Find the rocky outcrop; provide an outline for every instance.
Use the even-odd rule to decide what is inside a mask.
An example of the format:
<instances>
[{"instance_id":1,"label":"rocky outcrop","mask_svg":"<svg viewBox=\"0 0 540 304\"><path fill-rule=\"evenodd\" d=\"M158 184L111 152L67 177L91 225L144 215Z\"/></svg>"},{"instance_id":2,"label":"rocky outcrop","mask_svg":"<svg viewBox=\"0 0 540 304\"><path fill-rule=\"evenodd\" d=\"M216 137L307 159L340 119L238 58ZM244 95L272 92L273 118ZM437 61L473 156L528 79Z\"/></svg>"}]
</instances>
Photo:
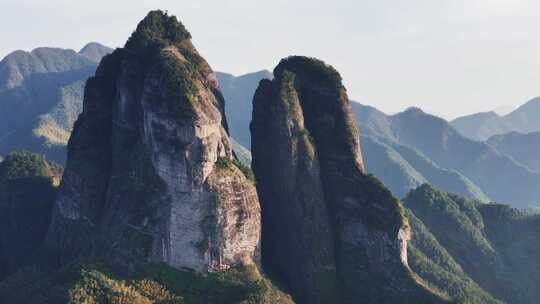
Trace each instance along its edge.
<instances>
[{"instance_id":1,"label":"rocky outcrop","mask_svg":"<svg viewBox=\"0 0 540 304\"><path fill-rule=\"evenodd\" d=\"M119 256L133 257L143 261L164 262L178 269L189 269L199 272L219 271L238 265L251 264L257 259L260 233L260 209L255 187L235 165L236 161L231 150L224 110L224 102L213 71L192 45L190 34L176 18L159 11L153 11L141 22L124 47L103 59L94 77L87 81L83 111L76 123L68 147L68 157L66 171L55 206L52 224L47 235L47 245L60 256L60 261L75 257L99 254L105 248Z\"/></svg>"},{"instance_id":2,"label":"rocky outcrop","mask_svg":"<svg viewBox=\"0 0 540 304\"><path fill-rule=\"evenodd\" d=\"M407 243L410 237L410 230L402 206L378 180L365 174L359 146L359 138L349 101L338 72L319 60L303 57L291 57L281 61L274 71L274 80L262 80L254 96L253 120L251 125L253 166L262 207L263 238L262 243L262 261L265 268L288 287L298 303L438 303L444 300L421 285L407 266Z\"/></svg>"},{"instance_id":3,"label":"rocky outcrop","mask_svg":"<svg viewBox=\"0 0 540 304\"><path fill-rule=\"evenodd\" d=\"M61 174L61 168L49 162L39 155L27 152L15 152L8 155L4 161L0 163L0 280L6 275L13 273L17 269L30 263L37 249L41 245L50 222L52 208Z\"/></svg>"}]
</instances>

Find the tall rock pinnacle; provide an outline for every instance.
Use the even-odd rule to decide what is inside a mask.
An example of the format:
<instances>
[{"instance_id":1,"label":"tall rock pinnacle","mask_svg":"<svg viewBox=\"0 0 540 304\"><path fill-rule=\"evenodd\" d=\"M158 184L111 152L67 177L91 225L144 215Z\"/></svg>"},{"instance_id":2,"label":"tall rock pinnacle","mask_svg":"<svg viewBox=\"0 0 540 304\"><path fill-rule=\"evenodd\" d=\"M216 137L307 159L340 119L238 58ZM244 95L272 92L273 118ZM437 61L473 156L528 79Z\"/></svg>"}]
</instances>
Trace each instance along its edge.
<instances>
[{"instance_id":1,"label":"tall rock pinnacle","mask_svg":"<svg viewBox=\"0 0 540 304\"><path fill-rule=\"evenodd\" d=\"M160 11L152 11L143 19L124 47L103 59L94 77L90 78L86 86L83 111L76 123L68 147L68 161L47 238L47 245L57 251L62 259L97 254L104 248L119 255L133 256L144 261L165 262L173 267L191 269L198 272L218 271L235 266L253 263L257 259L260 234L260 209L255 187L237 167L230 145L224 111L224 102L213 71L192 45L190 34L176 18Z\"/></svg>"},{"instance_id":2,"label":"tall rock pinnacle","mask_svg":"<svg viewBox=\"0 0 540 304\"><path fill-rule=\"evenodd\" d=\"M281 61L274 71L274 80L262 80L254 96L253 118L251 122L253 166L262 208L263 237L262 242L262 264L288 287L298 303L443 303L443 299L426 288L418 281L407 265L407 243L410 237L410 229L402 206L378 180L365 174L359 146L359 138L348 98L339 73L331 67L318 60L304 57L290 57Z\"/></svg>"}]
</instances>

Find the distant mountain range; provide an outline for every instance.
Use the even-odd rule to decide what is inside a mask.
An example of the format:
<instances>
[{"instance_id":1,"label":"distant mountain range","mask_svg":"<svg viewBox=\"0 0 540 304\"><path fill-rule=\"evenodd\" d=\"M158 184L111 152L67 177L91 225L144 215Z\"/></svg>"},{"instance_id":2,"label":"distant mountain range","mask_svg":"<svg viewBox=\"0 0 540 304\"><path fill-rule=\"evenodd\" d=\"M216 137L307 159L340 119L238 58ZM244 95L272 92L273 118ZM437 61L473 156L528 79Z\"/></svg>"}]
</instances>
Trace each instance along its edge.
<instances>
[{"instance_id":1,"label":"distant mountain range","mask_svg":"<svg viewBox=\"0 0 540 304\"><path fill-rule=\"evenodd\" d=\"M493 111L474 114L461 117L451 121L451 125L457 129L461 134L471 139L483 141L495 135L499 135L515 131L515 132L526 133L540 131L540 96L529 101L515 110L505 115L501 116Z\"/></svg>"},{"instance_id":2,"label":"distant mountain range","mask_svg":"<svg viewBox=\"0 0 540 304\"><path fill-rule=\"evenodd\" d=\"M221 72L216 73L220 86L221 91L224 96L226 101L226 105L225 109L228 120L231 135L238 143L250 150L251 138L249 127L252 113L252 102L255 91L261 79L273 79L272 73L266 70L260 71L239 76L235 76Z\"/></svg>"},{"instance_id":3,"label":"distant mountain range","mask_svg":"<svg viewBox=\"0 0 540 304\"><path fill-rule=\"evenodd\" d=\"M362 142L362 151L365 158L367 170L382 180L389 189L398 197L403 197L411 190L425 183L429 183L447 191L476 199L483 202L489 202L490 198L477 186L470 180L462 174L454 170L443 169L419 151L411 147L393 142L386 142L382 139L364 134L361 138Z\"/></svg>"},{"instance_id":4,"label":"distant mountain range","mask_svg":"<svg viewBox=\"0 0 540 304\"><path fill-rule=\"evenodd\" d=\"M476 178L477 182L462 171L466 167L447 162L430 155L429 148L424 149L421 147L423 139L418 137L418 142L400 140L399 135L394 131L402 128L409 129L413 127L414 117L407 118L403 113L390 116L372 107L366 106L353 102L352 107L359 125L362 139L361 148L365 158L367 170L383 180L392 192L399 197L403 197L411 190L424 183L428 182L442 189L484 202L488 202L492 199L503 198L505 202L514 202L513 197L500 195L491 190L491 192L497 194L493 198L484 187L479 186L482 176L472 176ZM249 149L250 143L249 123L252 109L251 100L255 87L261 79L273 77L267 70L236 77L229 74L217 73L226 101L226 110L231 134L241 145ZM517 174L524 174L526 179L531 176L536 177L534 173L520 167L516 162L500 155L501 160L507 160L509 167L516 169ZM423 117L447 128L453 130L451 126L443 120L424 113L417 109L413 109L405 113L411 113L415 111L422 114L419 118ZM484 143L478 145L486 149L493 158L500 154ZM457 138L461 138L466 141L466 146L475 144L460 135L455 131L449 131ZM519 205L526 205L533 200L526 198L515 203ZM465 159L469 158L468 151L464 149L460 156ZM430 141L436 142L438 136L442 138L442 134L431 136ZM477 154L476 159L482 159L481 153ZM437 145L442 146L442 142L439 137ZM490 168L486 161L483 168ZM452 159L452 152L446 156ZM492 189L488 182L487 189ZM422 129L420 124L415 128ZM397 122L401 116L401 123Z\"/></svg>"},{"instance_id":5,"label":"distant mountain range","mask_svg":"<svg viewBox=\"0 0 540 304\"><path fill-rule=\"evenodd\" d=\"M526 135L515 133L490 138L486 143L475 141L461 135L455 126L471 118L461 118L450 123L415 108L393 115L388 115L374 108L353 102L352 106L361 132L362 148L368 171L381 179L396 196L403 197L411 190L424 183L430 183L444 190L484 202L493 200L510 203L515 206L530 207L540 202L540 190L536 186L540 180L540 162L536 154L539 134L533 133ZM94 73L98 61L112 49L91 42L78 52L52 48L39 48L29 53L18 51L7 56L0 64L0 155L5 155L13 150L22 148L45 154L48 158L63 164L65 158L65 148L73 123L82 109L85 79ZM226 101L226 111L233 147L242 162L248 164L251 160L250 150L251 142L249 127L251 118L253 94L260 80L273 78L272 72L263 70L239 76L218 72L216 74ZM529 116L536 109L539 99L535 99L505 116L499 116L495 113L478 115L497 117L501 120L519 122L521 130L533 129L534 121ZM499 127L498 132L506 132L509 128Z\"/></svg>"},{"instance_id":6,"label":"distant mountain range","mask_svg":"<svg viewBox=\"0 0 540 304\"><path fill-rule=\"evenodd\" d=\"M360 127L361 136L373 136L386 143L395 143L416 149L440 167L459 172L473 183L490 198L496 201L508 203L521 207L537 206L540 201L540 191L537 186L540 182L540 174L522 165L509 156L499 151L491 145L464 137L445 120L425 113L417 108L411 108L403 112L389 116L373 108L359 105L353 105ZM448 185L438 186L443 189L449 189ZM471 198L475 195L466 195Z\"/></svg>"},{"instance_id":7,"label":"distant mountain range","mask_svg":"<svg viewBox=\"0 0 540 304\"><path fill-rule=\"evenodd\" d=\"M509 148L494 147L494 142L489 144L473 141L463 136L443 119L425 113L419 109L415 108L390 116L374 108L353 102L352 106L361 132L362 150L366 163L367 170L379 178L399 197L403 197L412 189L427 182L447 191L485 202L493 200L510 203L516 206L528 207L540 202L540 193L534 185L540 178L534 166L527 167L536 159L532 148L530 157L524 155L528 148L521 149L525 152L511 154ZM272 74L262 71L235 78L226 74L217 74L227 102L226 110L232 136L244 147L250 147L250 134L248 129L251 110L251 95L254 90L254 85L264 78L270 78Z\"/></svg>"},{"instance_id":8,"label":"distant mountain range","mask_svg":"<svg viewBox=\"0 0 540 304\"><path fill-rule=\"evenodd\" d=\"M532 170L533 171L540 172L540 132L523 133L511 132L506 134L493 136L488 139L487 143L502 153L510 157L518 163Z\"/></svg>"},{"instance_id":9,"label":"distant mountain range","mask_svg":"<svg viewBox=\"0 0 540 304\"><path fill-rule=\"evenodd\" d=\"M94 74L98 63L104 55L113 50L97 43L90 43L77 52L72 50L53 48L38 48L30 52L16 51L6 56L0 63L0 154L6 154L16 149L27 149L44 154L50 159L63 163L65 159L65 146L69 138L72 126L78 115L82 110L82 101L86 79Z\"/></svg>"}]
</instances>

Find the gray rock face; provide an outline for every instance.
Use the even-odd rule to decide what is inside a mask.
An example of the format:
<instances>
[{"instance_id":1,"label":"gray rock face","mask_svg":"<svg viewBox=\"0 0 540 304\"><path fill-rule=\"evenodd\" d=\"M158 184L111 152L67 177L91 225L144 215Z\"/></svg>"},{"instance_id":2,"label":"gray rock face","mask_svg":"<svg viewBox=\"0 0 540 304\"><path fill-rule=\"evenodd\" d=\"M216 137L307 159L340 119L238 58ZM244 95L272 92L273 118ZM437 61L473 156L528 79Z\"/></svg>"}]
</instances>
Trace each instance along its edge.
<instances>
[{"instance_id":1,"label":"gray rock face","mask_svg":"<svg viewBox=\"0 0 540 304\"><path fill-rule=\"evenodd\" d=\"M250 264L257 260L260 234L260 209L254 184L235 166L227 131L223 98L219 92L214 73L190 43L190 35L175 18L157 11L151 13L141 22L124 49L119 49L103 60L94 78L90 79L86 88L84 110L76 124L70 141L66 174L61 188L47 242L54 248L68 248L60 254L65 257L81 255L77 250L70 250L68 244L80 244L71 248L81 249L80 241L85 232L74 234L68 231L75 225L77 231L89 231L94 243L88 246L91 252L100 249L100 238L105 237L119 254L135 255L142 260L165 262L177 268L187 268L198 272L219 271L238 265Z\"/></svg>"},{"instance_id":2,"label":"gray rock face","mask_svg":"<svg viewBox=\"0 0 540 304\"><path fill-rule=\"evenodd\" d=\"M253 165L262 206L263 222L262 257L263 266L278 277L288 287L298 303L439 303L445 301L425 288L414 277L407 265L407 243L410 238L410 229L402 206L378 180L365 174L359 146L359 138L349 101L337 71L318 60L304 57L291 57L283 60L274 71L274 80L262 80L255 94L253 116L251 127Z\"/></svg>"}]
</instances>

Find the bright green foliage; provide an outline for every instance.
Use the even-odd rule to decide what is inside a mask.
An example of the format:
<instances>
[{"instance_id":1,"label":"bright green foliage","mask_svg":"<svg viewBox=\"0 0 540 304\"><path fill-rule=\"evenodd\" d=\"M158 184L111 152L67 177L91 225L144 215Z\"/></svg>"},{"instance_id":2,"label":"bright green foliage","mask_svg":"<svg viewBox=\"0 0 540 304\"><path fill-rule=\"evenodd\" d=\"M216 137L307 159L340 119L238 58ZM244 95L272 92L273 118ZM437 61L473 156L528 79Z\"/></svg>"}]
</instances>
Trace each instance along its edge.
<instances>
[{"instance_id":1,"label":"bright green foliage","mask_svg":"<svg viewBox=\"0 0 540 304\"><path fill-rule=\"evenodd\" d=\"M218 169L223 170L228 170L232 169L232 164L233 166L232 160L227 157L219 157L216 162L215 164Z\"/></svg>"},{"instance_id":2,"label":"bright green foliage","mask_svg":"<svg viewBox=\"0 0 540 304\"><path fill-rule=\"evenodd\" d=\"M203 58L199 55L190 42L191 36L182 24L175 16L170 16L164 11L151 11L139 24L136 30L128 40L125 49L134 54L138 57L138 61L143 63L143 69L148 73L154 73L164 80L165 89L163 101L167 102L167 112L183 118L190 118L196 115L195 109L200 80L202 71L208 68Z\"/></svg>"},{"instance_id":3,"label":"bright green foliage","mask_svg":"<svg viewBox=\"0 0 540 304\"><path fill-rule=\"evenodd\" d=\"M185 40L191 39L191 35L183 25L175 16L169 16L168 13L160 10L151 11L139 24L136 30L129 39L126 45L127 48L142 50L166 45L169 43L179 43Z\"/></svg>"},{"instance_id":4,"label":"bright green foliage","mask_svg":"<svg viewBox=\"0 0 540 304\"><path fill-rule=\"evenodd\" d=\"M281 99L284 103L287 108L287 112L291 111L292 103L296 101L293 100L298 98L296 94L295 81L295 74L287 70L286 69L281 77Z\"/></svg>"},{"instance_id":5,"label":"bright green foliage","mask_svg":"<svg viewBox=\"0 0 540 304\"><path fill-rule=\"evenodd\" d=\"M162 51L160 54L160 59L158 60L160 73L164 73L167 89L168 87L167 93L171 95L167 99L170 113L174 113L178 116L183 116L192 117L194 114L195 97L198 90L196 86L196 80L199 76L196 64L183 62L181 61L168 51Z\"/></svg>"},{"instance_id":6,"label":"bright green foliage","mask_svg":"<svg viewBox=\"0 0 540 304\"><path fill-rule=\"evenodd\" d=\"M180 304L185 303L181 297L171 294L164 286L154 281L146 279L125 281L120 279L115 279L112 276L95 269L89 270L82 269L79 281L68 291L69 301L70 304L86 303L111 303L126 304L130 303L137 304L165 303L170 304Z\"/></svg>"},{"instance_id":7,"label":"bright green foliage","mask_svg":"<svg viewBox=\"0 0 540 304\"><path fill-rule=\"evenodd\" d=\"M60 166L46 161L44 156L26 151L15 151L7 156L5 160L0 165L0 179L5 180L10 180L19 178L38 177L50 177L53 175L58 175L62 170Z\"/></svg>"},{"instance_id":8,"label":"bright green foliage","mask_svg":"<svg viewBox=\"0 0 540 304\"><path fill-rule=\"evenodd\" d=\"M247 179L253 182L255 181L255 178L252 169L247 166L241 163L239 160L235 159L231 159L227 157L219 157L215 164L218 170L226 170L233 171L235 167L239 169L244 175Z\"/></svg>"},{"instance_id":9,"label":"bright green foliage","mask_svg":"<svg viewBox=\"0 0 540 304\"><path fill-rule=\"evenodd\" d=\"M341 81L343 81L338 71L331 66L318 59L314 58L299 56L292 56L282 59L274 71L274 75L280 75L287 76L282 71L287 70L296 74L301 73L310 81L320 85L338 89L339 90L343 88Z\"/></svg>"},{"instance_id":10,"label":"bright green foliage","mask_svg":"<svg viewBox=\"0 0 540 304\"><path fill-rule=\"evenodd\" d=\"M409 266L421 277L431 285L438 289L443 290L456 299L466 299L467 301L462 303L477 304L502 303L480 287L465 273L461 267L418 218L409 210L409 219L413 233L412 240L408 247L408 256Z\"/></svg>"},{"instance_id":11,"label":"bright green foliage","mask_svg":"<svg viewBox=\"0 0 540 304\"><path fill-rule=\"evenodd\" d=\"M26 269L19 272L0 283L0 302L13 304L24 303L66 303L77 304L81 303L126 304L229 304L237 303L250 304L293 304L292 300L273 286L268 280L262 277L254 266L232 269L222 272L202 275L187 271L180 271L163 264L154 264L138 265L137 270L128 274L119 275L101 264L92 263L84 265L72 265L53 272L40 271L33 269Z\"/></svg>"},{"instance_id":12,"label":"bright green foliage","mask_svg":"<svg viewBox=\"0 0 540 304\"><path fill-rule=\"evenodd\" d=\"M462 303L499 303L495 298L507 303L518 304L535 303L540 296L537 283L540 279L540 261L538 260L540 244L538 233L540 226L540 216L499 204L483 204L451 194L440 191L428 185L423 185L409 194L405 200L405 205L415 213L410 215L413 234L409 252L409 264L413 270L433 285L445 291L453 297L463 299Z\"/></svg>"},{"instance_id":13,"label":"bright green foliage","mask_svg":"<svg viewBox=\"0 0 540 304\"><path fill-rule=\"evenodd\" d=\"M251 168L240 161L236 159L234 159L233 162L236 167L242 171L242 172L247 179L253 182L255 182L255 177L253 172Z\"/></svg>"},{"instance_id":14,"label":"bright green foliage","mask_svg":"<svg viewBox=\"0 0 540 304\"><path fill-rule=\"evenodd\" d=\"M435 229L436 235L440 235L448 238L448 242L462 243L464 241L471 245L473 245L485 254L490 254L494 251L489 241L487 241L483 232L484 226L483 220L481 215L476 208L479 203L472 200L463 198L456 195L439 191L426 183L415 190L411 191L405 200L407 206L432 229Z\"/></svg>"}]
</instances>

